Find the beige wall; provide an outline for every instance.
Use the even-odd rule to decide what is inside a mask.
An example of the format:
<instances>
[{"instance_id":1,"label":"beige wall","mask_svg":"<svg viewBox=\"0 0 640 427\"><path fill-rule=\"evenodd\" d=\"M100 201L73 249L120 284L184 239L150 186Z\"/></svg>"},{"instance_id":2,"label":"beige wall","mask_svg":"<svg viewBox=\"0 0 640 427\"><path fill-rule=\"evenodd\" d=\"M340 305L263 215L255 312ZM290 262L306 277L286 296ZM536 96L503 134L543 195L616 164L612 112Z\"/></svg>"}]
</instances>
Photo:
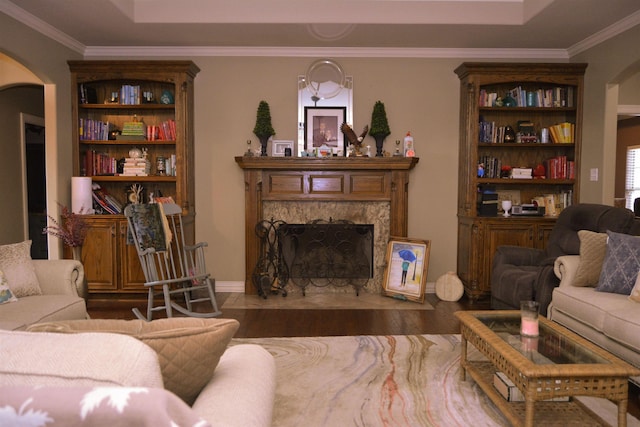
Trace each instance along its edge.
<instances>
[{"instance_id":1,"label":"beige wall","mask_svg":"<svg viewBox=\"0 0 640 427\"><path fill-rule=\"evenodd\" d=\"M220 280L242 280L244 273L244 184L242 171L232 159L246 151L246 139L252 139L257 147L257 138L252 133L259 101L263 99L269 102L277 139L297 140L297 76L303 73L314 58L194 58L202 70L196 79L196 194L198 238L209 241L210 263ZM384 102L392 134L385 140L385 148L393 152L395 140L403 138L407 131L412 132L420 161L412 173L409 189L410 196L409 236L432 240L429 277L432 281L444 272L456 269L456 231L458 112L459 81L453 70L461 60L357 59L339 58L346 73L354 76L354 127L359 129L370 123L373 106L378 99ZM374 139L368 136L365 142L374 145Z\"/></svg>"},{"instance_id":2,"label":"beige wall","mask_svg":"<svg viewBox=\"0 0 640 427\"><path fill-rule=\"evenodd\" d=\"M640 50L637 43L640 38L640 26L637 26L571 59L576 62L589 62L585 79L585 98L581 176L581 201L598 203L613 204L615 185L617 118L618 92L618 85L640 72ZM591 168L598 168L600 177L598 181L590 181L589 173Z\"/></svg>"},{"instance_id":3,"label":"beige wall","mask_svg":"<svg viewBox=\"0 0 640 427\"><path fill-rule=\"evenodd\" d=\"M252 132L258 102L263 99L269 102L277 139L296 139L297 96L296 79L315 58L193 57L202 70L196 79L196 223L198 239L208 241L207 263L218 281L242 281L244 277L244 233L243 229L244 189L242 172L232 159L246 151L246 139L257 141ZM413 133L420 162L410 177L409 236L432 240L432 246L428 281L435 281L443 272L456 269L456 219L459 95L458 80L453 71L464 59L337 58L344 68L354 79L354 125L357 129L369 123L373 105L378 99L385 103L392 134L386 139L385 148L391 151L394 139L401 139L409 129ZM604 117L606 84L619 78L640 59L637 43L640 33L639 27L574 58L575 62L590 62L586 79L585 142L581 200L612 203L613 197L615 158L615 141L602 143L605 134ZM59 189L62 201L68 203L71 154L69 97L67 59L78 56L43 37L34 35L24 27L17 29L10 19L0 15L0 49L19 60L47 81L57 85ZM588 182L588 170L597 166L603 179L596 183ZM8 45L9 35L19 42ZM603 156L604 150L611 150L611 156ZM16 30L26 37L15 37ZM52 58L49 50L59 53ZM605 181L610 189L602 189Z\"/></svg>"},{"instance_id":4,"label":"beige wall","mask_svg":"<svg viewBox=\"0 0 640 427\"><path fill-rule=\"evenodd\" d=\"M45 99L44 111L46 131L47 169L47 202L49 211L56 212L58 201L69 204L70 182L72 161L71 150L71 129L70 84L68 67L66 63L67 59L80 59L81 55L40 34L0 13L0 56L5 55L30 71L16 74L17 66L0 67L0 89L26 82L39 82L44 85ZM60 256L60 242L50 238L49 255L55 259ZM20 185L20 177L16 176L13 180L0 182L0 194L4 194L10 186ZM17 140L0 137L0 148L4 151L9 144L18 144ZM3 231L8 227L18 227L17 224L2 224ZM3 58L2 63L8 63L7 58ZM0 129L0 135L4 133L6 129ZM9 243L3 238L0 243Z\"/></svg>"}]
</instances>

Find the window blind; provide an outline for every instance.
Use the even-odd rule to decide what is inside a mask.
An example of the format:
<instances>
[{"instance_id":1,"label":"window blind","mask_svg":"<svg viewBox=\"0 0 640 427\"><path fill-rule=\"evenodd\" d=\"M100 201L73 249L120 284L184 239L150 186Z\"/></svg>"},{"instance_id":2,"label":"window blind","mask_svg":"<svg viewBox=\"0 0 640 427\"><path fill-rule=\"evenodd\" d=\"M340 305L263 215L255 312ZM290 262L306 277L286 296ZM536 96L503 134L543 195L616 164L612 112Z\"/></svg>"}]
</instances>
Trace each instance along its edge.
<instances>
[{"instance_id":1,"label":"window blind","mask_svg":"<svg viewBox=\"0 0 640 427\"><path fill-rule=\"evenodd\" d=\"M640 196L640 145L635 146L631 146L627 148L626 176L625 183L625 190L626 208L633 210L634 200Z\"/></svg>"}]
</instances>

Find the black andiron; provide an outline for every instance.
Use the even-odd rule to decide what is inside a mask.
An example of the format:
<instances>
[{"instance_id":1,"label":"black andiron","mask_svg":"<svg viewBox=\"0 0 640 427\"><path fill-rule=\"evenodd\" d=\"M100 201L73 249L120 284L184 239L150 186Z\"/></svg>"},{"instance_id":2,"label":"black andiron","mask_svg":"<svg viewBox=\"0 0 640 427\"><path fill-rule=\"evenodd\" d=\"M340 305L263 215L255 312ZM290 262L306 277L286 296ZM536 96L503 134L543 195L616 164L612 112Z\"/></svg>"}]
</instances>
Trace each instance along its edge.
<instances>
[{"instance_id":1,"label":"black andiron","mask_svg":"<svg viewBox=\"0 0 640 427\"><path fill-rule=\"evenodd\" d=\"M269 293L276 294L281 293L283 297L287 297L287 292L285 288L289 278L287 266L280 255L278 239L278 230L280 226L286 224L284 221L272 219L270 220L264 220L257 223L255 229L256 234L260 239L260 257L254 269L252 279L259 295L266 299Z\"/></svg>"}]
</instances>

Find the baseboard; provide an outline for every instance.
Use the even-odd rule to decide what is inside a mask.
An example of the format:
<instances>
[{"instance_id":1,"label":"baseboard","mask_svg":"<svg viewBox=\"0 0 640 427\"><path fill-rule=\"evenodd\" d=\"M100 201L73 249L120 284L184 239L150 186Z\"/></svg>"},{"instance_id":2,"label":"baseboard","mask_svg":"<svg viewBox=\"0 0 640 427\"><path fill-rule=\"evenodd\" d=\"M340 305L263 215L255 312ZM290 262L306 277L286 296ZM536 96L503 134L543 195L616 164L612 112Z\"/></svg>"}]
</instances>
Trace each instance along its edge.
<instances>
[{"instance_id":1,"label":"baseboard","mask_svg":"<svg viewBox=\"0 0 640 427\"><path fill-rule=\"evenodd\" d=\"M242 293L246 292L245 291L245 286L244 282L240 281L222 281L216 280L215 288L217 292ZM425 288L425 293L434 294L435 292L435 282L427 282Z\"/></svg>"},{"instance_id":2,"label":"baseboard","mask_svg":"<svg viewBox=\"0 0 640 427\"><path fill-rule=\"evenodd\" d=\"M242 281L222 281L216 280L215 287L216 292L242 293L246 292L245 291L245 283Z\"/></svg>"}]
</instances>

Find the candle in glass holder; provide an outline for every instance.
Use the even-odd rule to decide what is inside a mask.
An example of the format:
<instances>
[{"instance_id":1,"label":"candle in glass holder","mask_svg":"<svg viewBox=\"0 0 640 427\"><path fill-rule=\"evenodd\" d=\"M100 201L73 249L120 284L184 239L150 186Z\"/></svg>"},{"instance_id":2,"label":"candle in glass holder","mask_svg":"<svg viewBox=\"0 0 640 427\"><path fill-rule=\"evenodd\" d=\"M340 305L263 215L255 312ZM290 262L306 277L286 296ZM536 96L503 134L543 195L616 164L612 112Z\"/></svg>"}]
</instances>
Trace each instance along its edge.
<instances>
[{"instance_id":1,"label":"candle in glass holder","mask_svg":"<svg viewBox=\"0 0 640 427\"><path fill-rule=\"evenodd\" d=\"M539 334L538 315L539 307L538 303L534 301L521 301L521 325L520 332L522 336L537 337Z\"/></svg>"}]
</instances>

